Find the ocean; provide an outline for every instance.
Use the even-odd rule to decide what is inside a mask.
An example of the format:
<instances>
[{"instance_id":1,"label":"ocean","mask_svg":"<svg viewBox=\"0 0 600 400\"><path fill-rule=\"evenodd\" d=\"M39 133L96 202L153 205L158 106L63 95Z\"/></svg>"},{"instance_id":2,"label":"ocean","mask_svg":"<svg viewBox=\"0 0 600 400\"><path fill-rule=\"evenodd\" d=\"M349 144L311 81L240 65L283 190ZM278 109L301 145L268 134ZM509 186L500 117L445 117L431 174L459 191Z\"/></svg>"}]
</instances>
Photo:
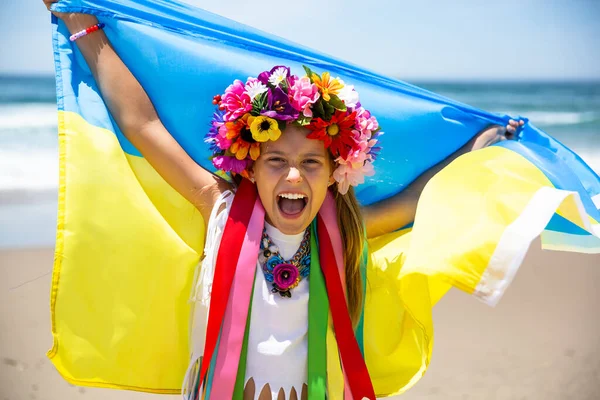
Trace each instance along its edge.
<instances>
[{"instance_id":1,"label":"ocean","mask_svg":"<svg viewBox=\"0 0 600 400\"><path fill-rule=\"evenodd\" d=\"M55 84L53 77L28 77L0 76L0 248L12 248L53 246L57 204L58 162L57 123ZM433 82L410 82L417 85L470 105L501 114L522 115L576 152L596 171L600 172L600 82L554 83L526 82L511 83L491 82L463 83Z\"/></svg>"}]
</instances>

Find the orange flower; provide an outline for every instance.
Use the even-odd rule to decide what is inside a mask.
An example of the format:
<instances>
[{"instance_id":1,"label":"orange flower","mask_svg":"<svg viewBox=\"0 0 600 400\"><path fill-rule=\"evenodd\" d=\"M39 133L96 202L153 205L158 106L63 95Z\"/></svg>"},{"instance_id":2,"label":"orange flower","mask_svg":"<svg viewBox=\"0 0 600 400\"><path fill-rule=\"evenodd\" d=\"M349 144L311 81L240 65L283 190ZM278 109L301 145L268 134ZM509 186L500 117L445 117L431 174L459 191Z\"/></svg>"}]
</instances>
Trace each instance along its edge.
<instances>
[{"instance_id":1,"label":"orange flower","mask_svg":"<svg viewBox=\"0 0 600 400\"><path fill-rule=\"evenodd\" d=\"M322 77L320 77L315 73L312 74L312 78L313 82L318 88L322 96L325 101L330 101L330 95L337 95L344 86L336 79L330 79L330 72L323 72Z\"/></svg>"},{"instance_id":2,"label":"orange flower","mask_svg":"<svg viewBox=\"0 0 600 400\"><path fill-rule=\"evenodd\" d=\"M245 127L245 125L242 120L237 120L235 121L227 122L220 128L225 130L225 135L228 140L232 140L236 138L240 135L241 129Z\"/></svg>"},{"instance_id":3,"label":"orange flower","mask_svg":"<svg viewBox=\"0 0 600 400\"><path fill-rule=\"evenodd\" d=\"M260 142L255 142L251 143L243 139L244 133L230 146L229 151L239 160L244 160L249 153L251 158L254 161L259 157L260 153Z\"/></svg>"}]
</instances>

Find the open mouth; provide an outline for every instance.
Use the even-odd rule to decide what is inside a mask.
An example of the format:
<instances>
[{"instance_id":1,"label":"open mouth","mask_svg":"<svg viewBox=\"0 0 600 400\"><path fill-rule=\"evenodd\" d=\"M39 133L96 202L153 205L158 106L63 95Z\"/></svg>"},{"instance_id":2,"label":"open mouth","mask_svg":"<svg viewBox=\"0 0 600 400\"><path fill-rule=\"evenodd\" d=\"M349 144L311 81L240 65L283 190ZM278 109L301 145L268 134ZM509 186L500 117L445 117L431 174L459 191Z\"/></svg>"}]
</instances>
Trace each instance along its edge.
<instances>
[{"instance_id":1,"label":"open mouth","mask_svg":"<svg viewBox=\"0 0 600 400\"><path fill-rule=\"evenodd\" d=\"M305 194L297 193L280 193L277 198L277 202L279 210L284 217L293 218L299 216L305 208L308 202L308 198Z\"/></svg>"}]
</instances>

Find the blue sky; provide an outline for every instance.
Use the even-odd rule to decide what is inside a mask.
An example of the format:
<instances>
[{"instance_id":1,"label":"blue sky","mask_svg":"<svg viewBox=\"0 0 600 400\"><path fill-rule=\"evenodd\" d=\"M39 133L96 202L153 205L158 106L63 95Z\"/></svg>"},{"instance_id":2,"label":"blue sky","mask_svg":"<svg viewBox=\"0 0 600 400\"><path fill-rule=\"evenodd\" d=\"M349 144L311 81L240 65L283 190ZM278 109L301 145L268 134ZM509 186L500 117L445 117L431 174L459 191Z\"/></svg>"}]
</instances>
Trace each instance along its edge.
<instances>
[{"instance_id":1,"label":"blue sky","mask_svg":"<svg viewBox=\"0 0 600 400\"><path fill-rule=\"evenodd\" d=\"M309 0L295 1L293 9L288 1L278 2L263 0L183 0L213 12L385 74L405 79L470 80L600 80L600 0L525 0L521 1L461 0L450 1L418 0ZM51 74L53 70L49 16L40 0L3 1L0 17L0 73Z\"/></svg>"}]
</instances>

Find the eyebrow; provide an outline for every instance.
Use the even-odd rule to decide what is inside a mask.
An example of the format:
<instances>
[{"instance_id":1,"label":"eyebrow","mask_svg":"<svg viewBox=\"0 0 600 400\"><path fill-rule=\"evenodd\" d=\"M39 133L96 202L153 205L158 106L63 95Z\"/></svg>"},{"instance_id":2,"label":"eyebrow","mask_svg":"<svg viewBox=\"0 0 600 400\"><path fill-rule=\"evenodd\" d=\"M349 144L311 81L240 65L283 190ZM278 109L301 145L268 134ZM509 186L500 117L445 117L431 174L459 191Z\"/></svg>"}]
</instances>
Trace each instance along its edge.
<instances>
[{"instance_id":1,"label":"eyebrow","mask_svg":"<svg viewBox=\"0 0 600 400\"><path fill-rule=\"evenodd\" d=\"M287 154L281 151L277 150L268 150L263 153L263 155L276 155L287 156ZM300 156L305 157L314 157L325 158L325 155L317 153L311 152L306 153L300 154Z\"/></svg>"}]
</instances>

